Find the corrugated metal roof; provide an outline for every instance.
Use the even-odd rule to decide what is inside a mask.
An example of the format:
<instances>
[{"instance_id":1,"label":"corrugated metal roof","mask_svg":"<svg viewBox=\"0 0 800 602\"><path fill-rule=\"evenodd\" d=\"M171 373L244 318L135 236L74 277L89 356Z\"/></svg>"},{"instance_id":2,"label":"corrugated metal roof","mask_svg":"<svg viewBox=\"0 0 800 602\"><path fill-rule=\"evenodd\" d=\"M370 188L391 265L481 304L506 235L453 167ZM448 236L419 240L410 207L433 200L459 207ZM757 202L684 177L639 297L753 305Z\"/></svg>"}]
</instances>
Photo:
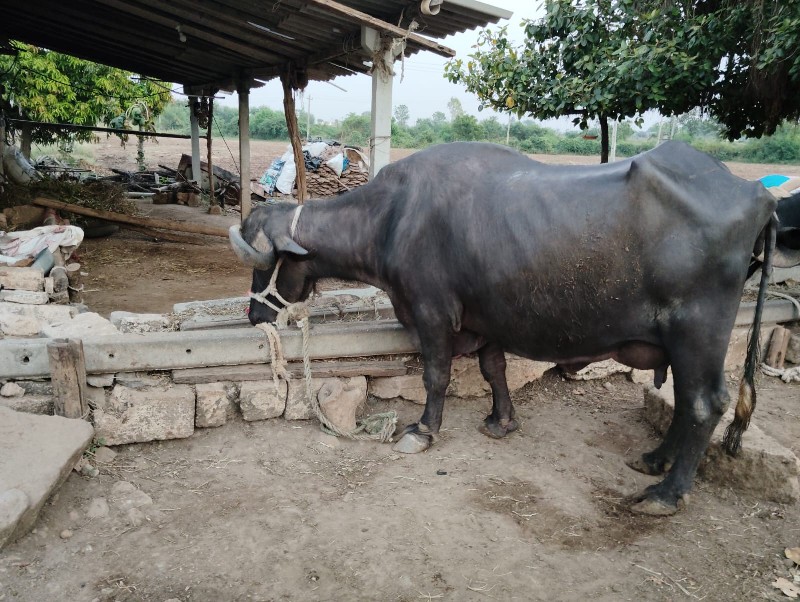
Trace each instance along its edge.
<instances>
[{"instance_id":1,"label":"corrugated metal roof","mask_svg":"<svg viewBox=\"0 0 800 602\"><path fill-rule=\"evenodd\" d=\"M419 1L397 0L265 0L38 0L27 2L6 2L0 12L0 39L16 40L190 87L232 89L239 77L267 80L277 76L290 64L306 70L309 79L327 80L340 75L367 72L371 66L370 56L361 48L361 29L366 17L379 19L409 33L405 52L407 56L432 47L442 55L448 50L435 41L451 34L488 25L511 16L511 12L474 0L445 0L437 15L422 15Z\"/></svg>"}]
</instances>

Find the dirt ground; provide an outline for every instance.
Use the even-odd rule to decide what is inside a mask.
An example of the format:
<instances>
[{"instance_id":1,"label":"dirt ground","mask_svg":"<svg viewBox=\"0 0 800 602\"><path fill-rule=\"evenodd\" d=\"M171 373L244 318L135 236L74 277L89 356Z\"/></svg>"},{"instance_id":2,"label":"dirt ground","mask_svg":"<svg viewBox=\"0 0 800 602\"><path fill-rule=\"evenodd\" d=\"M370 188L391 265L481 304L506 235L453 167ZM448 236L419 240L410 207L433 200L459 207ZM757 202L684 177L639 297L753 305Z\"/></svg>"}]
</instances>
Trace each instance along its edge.
<instances>
[{"instance_id":1,"label":"dirt ground","mask_svg":"<svg viewBox=\"0 0 800 602\"><path fill-rule=\"evenodd\" d=\"M197 430L191 439L118 446L118 456L93 479L73 473L57 496L46 505L35 532L0 553L0 601L142 601L449 600L709 600L786 599L770 585L778 577L792 578L783 549L800 546L800 505L780 505L698 479L688 507L674 517L660 519L631 515L624 499L656 480L628 469L623 460L658 444L654 431L643 420L641 388L620 375L599 381L572 383L552 372L513 396L522 428L504 440L488 440L476 428L490 406L490 399L448 400L441 439L429 452L415 456L396 454L386 445L340 441L321 433L315 423L277 420L248 423L237 417L223 427ZM121 233L105 239L87 240L79 251L87 273L86 302L95 311L167 312L174 302L245 294L250 278L221 240L208 239L206 246L154 243L138 235ZM800 387L762 376L755 422L786 447L800 453ZM132 167L135 149L129 147L124 158L115 142L95 148L96 161ZM403 424L417 420L422 408L407 402L371 403L368 411L396 409ZM146 151L150 163L177 164L179 145L164 141ZM210 218L193 208L144 206L145 211L169 211L172 218L235 221L237 216ZM284 146L255 143L252 173L259 173ZM734 171L748 177L787 171L786 167L732 165ZM121 493L122 481L130 483L141 493ZM143 515L132 519L130 506L138 506Z\"/></svg>"}]
</instances>

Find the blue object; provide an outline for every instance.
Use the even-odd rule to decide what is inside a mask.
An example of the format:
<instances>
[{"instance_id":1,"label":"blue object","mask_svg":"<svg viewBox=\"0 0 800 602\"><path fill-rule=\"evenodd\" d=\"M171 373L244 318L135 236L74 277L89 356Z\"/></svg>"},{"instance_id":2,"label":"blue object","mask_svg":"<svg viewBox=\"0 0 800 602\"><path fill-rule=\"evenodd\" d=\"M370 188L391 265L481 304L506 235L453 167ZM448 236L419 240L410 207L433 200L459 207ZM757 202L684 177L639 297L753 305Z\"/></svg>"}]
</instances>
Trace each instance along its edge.
<instances>
[{"instance_id":1,"label":"blue object","mask_svg":"<svg viewBox=\"0 0 800 602\"><path fill-rule=\"evenodd\" d=\"M766 188L775 187L779 187L791 178L788 176L776 174L771 174L766 176L759 178L759 180Z\"/></svg>"}]
</instances>

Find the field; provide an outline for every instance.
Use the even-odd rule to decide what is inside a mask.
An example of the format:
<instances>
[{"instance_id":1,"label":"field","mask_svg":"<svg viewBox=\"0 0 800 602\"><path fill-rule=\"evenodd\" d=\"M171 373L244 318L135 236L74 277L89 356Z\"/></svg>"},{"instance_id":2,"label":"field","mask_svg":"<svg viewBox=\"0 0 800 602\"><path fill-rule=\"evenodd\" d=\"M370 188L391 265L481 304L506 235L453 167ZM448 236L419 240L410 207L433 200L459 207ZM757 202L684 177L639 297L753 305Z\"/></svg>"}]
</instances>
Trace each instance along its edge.
<instances>
[{"instance_id":1,"label":"field","mask_svg":"<svg viewBox=\"0 0 800 602\"><path fill-rule=\"evenodd\" d=\"M217 429L198 429L190 439L121 446L117 457L92 480L73 473L59 494L45 507L36 531L0 554L0 601L290 601L561 600L636 601L785 599L771 584L780 576L792 580L792 563L784 558L784 548L800 546L800 506L778 504L698 479L688 506L674 517L660 519L630 515L624 499L655 481L626 467L624 460L657 444L657 436L643 419L641 387L620 376L578 384L552 372L513 396L522 428L502 441L486 439L476 428L491 405L490 399L448 400L441 439L428 453L405 457L380 444L339 441L320 432L316 423L277 420L247 423L238 418ZM79 252L88 273L86 304L106 316L110 311L165 312L177 301L241 295L249 288L249 277L222 240L209 239L204 247L157 242L124 232L105 239L86 240ZM800 387L763 376L754 423L797 454L800 446ZM99 165L135 169L135 150L108 139L90 150ZM182 206L143 206L143 212L179 219L236 223L237 215L215 217ZM147 162L175 167L189 142L166 141L146 146ZM251 172L257 177L286 145L254 142ZM800 173L800 167L732 164L733 172L751 179L768 173ZM370 410L397 409L403 424L417 420L422 407L402 402L371 404ZM234 171L234 164L223 143L216 141L216 163ZM546 162L596 162L590 157L537 157Z\"/></svg>"}]
</instances>

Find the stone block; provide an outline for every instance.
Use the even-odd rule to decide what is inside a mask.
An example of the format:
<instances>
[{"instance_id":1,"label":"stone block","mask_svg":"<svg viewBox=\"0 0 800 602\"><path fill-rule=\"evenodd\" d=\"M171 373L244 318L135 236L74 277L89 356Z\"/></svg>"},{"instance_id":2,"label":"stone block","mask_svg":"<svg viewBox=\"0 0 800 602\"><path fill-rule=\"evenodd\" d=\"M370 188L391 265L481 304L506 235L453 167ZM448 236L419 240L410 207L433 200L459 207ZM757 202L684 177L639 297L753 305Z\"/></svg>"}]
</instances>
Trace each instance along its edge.
<instances>
[{"instance_id":1,"label":"stone block","mask_svg":"<svg viewBox=\"0 0 800 602\"><path fill-rule=\"evenodd\" d=\"M127 333L161 332L172 330L172 324L168 317L162 314L148 313L150 314L140 314L122 311L115 311L110 314L109 318L111 322L120 332Z\"/></svg>"},{"instance_id":2,"label":"stone block","mask_svg":"<svg viewBox=\"0 0 800 602\"><path fill-rule=\"evenodd\" d=\"M50 415L54 415L54 402L52 396L44 395L27 394L23 396L11 397L0 397L0 405L15 411L31 414Z\"/></svg>"},{"instance_id":3,"label":"stone block","mask_svg":"<svg viewBox=\"0 0 800 602\"><path fill-rule=\"evenodd\" d=\"M33 305L4 302L0 301L0 331L7 336L36 336L40 333L44 324L51 324L68 320L77 313L76 308L69 306L49 305Z\"/></svg>"},{"instance_id":4,"label":"stone block","mask_svg":"<svg viewBox=\"0 0 800 602\"><path fill-rule=\"evenodd\" d=\"M170 385L170 379L166 373L161 373L151 374L147 372L120 372L115 374L115 382L129 388L140 390L144 390L153 387L164 387Z\"/></svg>"},{"instance_id":5,"label":"stone block","mask_svg":"<svg viewBox=\"0 0 800 602\"><path fill-rule=\"evenodd\" d=\"M800 364L800 334L793 334L790 339L785 358L788 362L795 364Z\"/></svg>"},{"instance_id":6,"label":"stone block","mask_svg":"<svg viewBox=\"0 0 800 602\"><path fill-rule=\"evenodd\" d=\"M112 373L108 374L101 374L87 375L86 381L89 386L98 388L103 387L109 387L113 386L115 379L115 375Z\"/></svg>"},{"instance_id":7,"label":"stone block","mask_svg":"<svg viewBox=\"0 0 800 602\"><path fill-rule=\"evenodd\" d=\"M749 493L770 501L781 503L797 502L800 497L798 458L792 452L764 433L752 421L742 440L742 447L736 457L729 457L722 447L723 433L733 418L734 409L730 408L723 417L713 435L708 449L698 471L702 478ZM672 379L668 378L660 390L651 385L644 388L644 398L646 418L659 432L664 433L670 424L675 403Z\"/></svg>"},{"instance_id":8,"label":"stone block","mask_svg":"<svg viewBox=\"0 0 800 602\"><path fill-rule=\"evenodd\" d=\"M738 327L733 329L726 356L724 368L726 372L737 372L743 368L746 356L747 342L749 327ZM762 324L760 334L761 349L766 350L773 329L771 325Z\"/></svg>"},{"instance_id":9,"label":"stone block","mask_svg":"<svg viewBox=\"0 0 800 602\"><path fill-rule=\"evenodd\" d=\"M0 301L22 304L42 305L47 304L49 300L49 296L46 292L19 290L0 290Z\"/></svg>"},{"instance_id":10,"label":"stone block","mask_svg":"<svg viewBox=\"0 0 800 602\"><path fill-rule=\"evenodd\" d=\"M12 267L0 266L0 286L5 289L25 291L44 291L44 274L40 269L32 267Z\"/></svg>"},{"instance_id":11,"label":"stone block","mask_svg":"<svg viewBox=\"0 0 800 602\"><path fill-rule=\"evenodd\" d=\"M280 417L286 408L287 384L283 380L279 385L281 392L280 396L276 391L273 381L246 381L241 384L239 394L239 404L244 420L251 421Z\"/></svg>"},{"instance_id":12,"label":"stone block","mask_svg":"<svg viewBox=\"0 0 800 602\"><path fill-rule=\"evenodd\" d=\"M284 418L288 420L307 420L315 417L315 414L308 399L307 400L305 381L303 377L297 377L288 382L288 393L284 415ZM312 378L312 395L317 396L324 385L336 387L333 381L339 380L336 378Z\"/></svg>"},{"instance_id":13,"label":"stone block","mask_svg":"<svg viewBox=\"0 0 800 602\"><path fill-rule=\"evenodd\" d=\"M97 408L94 412L94 420L98 438L103 438L106 445L113 445L190 437L194 431L195 405L195 395L193 389L186 385L165 386L139 390L117 384L112 391L103 409Z\"/></svg>"},{"instance_id":14,"label":"stone block","mask_svg":"<svg viewBox=\"0 0 800 602\"><path fill-rule=\"evenodd\" d=\"M18 384L14 382L7 382L0 387L0 396L5 397L19 397L25 394L25 389Z\"/></svg>"},{"instance_id":15,"label":"stone block","mask_svg":"<svg viewBox=\"0 0 800 602\"><path fill-rule=\"evenodd\" d=\"M317 397L321 410L328 420L339 429L346 432L356 428L356 418L359 408L366 402L367 392L367 382L365 376L347 378L335 378L327 379L318 392Z\"/></svg>"},{"instance_id":16,"label":"stone block","mask_svg":"<svg viewBox=\"0 0 800 602\"><path fill-rule=\"evenodd\" d=\"M369 393L374 396L381 399L394 399L399 398L416 403L425 405L426 399L426 393L423 382L421 373L402 376L386 377L380 377L371 379L369 383Z\"/></svg>"},{"instance_id":17,"label":"stone block","mask_svg":"<svg viewBox=\"0 0 800 602\"><path fill-rule=\"evenodd\" d=\"M0 406L0 535L0 549L6 543L14 541L29 531L33 526L42 507L68 476L94 435L93 427L86 421L55 416L38 416L14 411ZM22 492L24 496L12 490ZM23 502L27 502L23 510Z\"/></svg>"},{"instance_id":18,"label":"stone block","mask_svg":"<svg viewBox=\"0 0 800 602\"><path fill-rule=\"evenodd\" d=\"M42 335L52 338L78 338L109 335L118 335L120 331L107 319L94 312L85 312L77 315L69 320L43 325L42 330Z\"/></svg>"},{"instance_id":19,"label":"stone block","mask_svg":"<svg viewBox=\"0 0 800 602\"><path fill-rule=\"evenodd\" d=\"M233 405L230 398L229 391L230 385L220 382L217 383L199 384L195 386L196 395L195 426L203 428L220 426L226 423L228 417L232 412Z\"/></svg>"}]
</instances>

